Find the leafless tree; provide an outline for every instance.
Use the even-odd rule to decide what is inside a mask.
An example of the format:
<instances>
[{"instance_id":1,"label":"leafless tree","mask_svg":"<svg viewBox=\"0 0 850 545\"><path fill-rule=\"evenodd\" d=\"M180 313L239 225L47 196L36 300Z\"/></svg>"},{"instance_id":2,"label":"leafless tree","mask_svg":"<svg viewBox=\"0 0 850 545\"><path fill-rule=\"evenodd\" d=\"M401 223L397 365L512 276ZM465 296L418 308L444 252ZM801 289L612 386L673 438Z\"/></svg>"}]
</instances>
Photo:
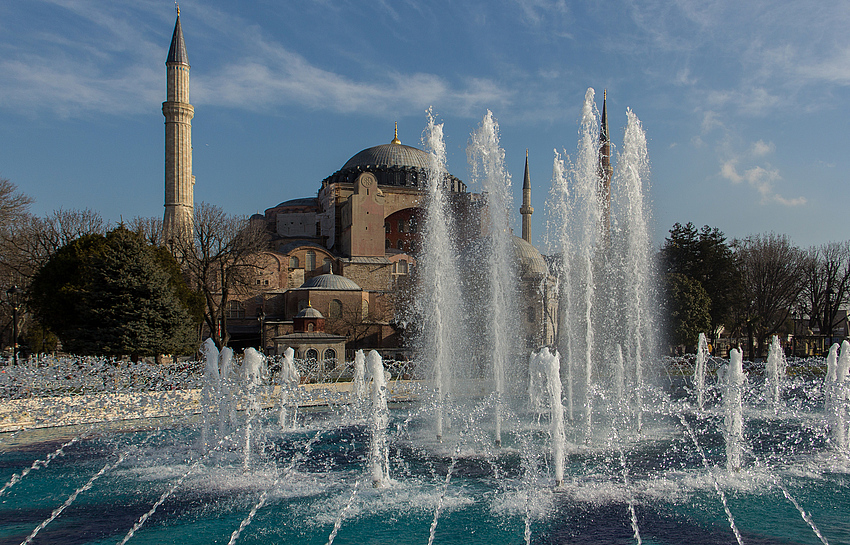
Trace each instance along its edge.
<instances>
[{"instance_id":1,"label":"leafless tree","mask_svg":"<svg viewBox=\"0 0 850 545\"><path fill-rule=\"evenodd\" d=\"M99 214L89 209L79 210L70 210L60 209L41 219L30 215L20 216L17 221L7 229L3 230L0 242L4 248L0 259L0 266L12 272L25 284L58 249L81 236L93 234L104 234L109 227Z\"/></svg>"},{"instance_id":2,"label":"leafless tree","mask_svg":"<svg viewBox=\"0 0 850 545\"><path fill-rule=\"evenodd\" d=\"M163 235L163 217L135 217L127 225L128 229L140 235L149 245L160 246L164 244Z\"/></svg>"},{"instance_id":3,"label":"leafless tree","mask_svg":"<svg viewBox=\"0 0 850 545\"><path fill-rule=\"evenodd\" d=\"M210 334L217 346L226 346L229 340L227 329L227 305L232 295L249 286L257 271L261 268L260 253L268 248L268 234L263 224L250 222L248 217L228 214L218 206L200 202L194 209L194 237L175 237L172 250L188 274L192 286L203 296L205 303L204 319Z\"/></svg>"},{"instance_id":4,"label":"leafless tree","mask_svg":"<svg viewBox=\"0 0 850 545\"><path fill-rule=\"evenodd\" d=\"M811 325L817 325L823 335L831 335L832 330L838 323L839 308L850 301L850 241L845 242L833 242L811 248L805 253L804 268L804 286L801 301L802 313L809 316Z\"/></svg>"},{"instance_id":5,"label":"leafless tree","mask_svg":"<svg viewBox=\"0 0 850 545\"><path fill-rule=\"evenodd\" d=\"M760 353L764 352L768 337L778 332L780 328L788 319L801 294L803 284L804 254L800 249L793 245L787 236L771 233L763 235L756 235L733 243L742 274L743 294L740 310L740 326L746 331L751 358L754 354L754 341L757 341Z\"/></svg>"},{"instance_id":6,"label":"leafless tree","mask_svg":"<svg viewBox=\"0 0 850 545\"><path fill-rule=\"evenodd\" d=\"M338 314L329 313L326 319L326 331L347 337L352 349L364 348L364 342L381 332L383 325L387 324L391 309L391 303L387 295L380 295L374 300L375 304L365 308L362 304L342 306ZM378 347L366 345L370 348Z\"/></svg>"},{"instance_id":7,"label":"leafless tree","mask_svg":"<svg viewBox=\"0 0 850 545\"><path fill-rule=\"evenodd\" d=\"M0 178L0 230L5 230L18 221L29 215L29 207L33 200L31 197L19 192L17 186L9 180L4 178Z\"/></svg>"}]
</instances>

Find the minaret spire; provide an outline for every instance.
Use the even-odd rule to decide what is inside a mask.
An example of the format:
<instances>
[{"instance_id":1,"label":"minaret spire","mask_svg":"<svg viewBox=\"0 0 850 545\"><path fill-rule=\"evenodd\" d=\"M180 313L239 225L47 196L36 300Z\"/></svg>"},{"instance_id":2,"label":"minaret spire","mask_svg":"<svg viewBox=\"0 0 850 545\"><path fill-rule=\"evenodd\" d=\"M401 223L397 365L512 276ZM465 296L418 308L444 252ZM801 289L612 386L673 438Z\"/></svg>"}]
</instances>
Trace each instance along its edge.
<instances>
[{"instance_id":1,"label":"minaret spire","mask_svg":"<svg viewBox=\"0 0 850 545\"><path fill-rule=\"evenodd\" d=\"M166 62L167 90L167 99L162 106L162 111L165 118L165 208L163 224L163 238L166 243L173 244L180 239L191 241L193 224L193 187L195 182L192 169L191 121L194 115L194 108L189 102L189 64L179 16L179 5L175 2L177 16L173 34Z\"/></svg>"},{"instance_id":2,"label":"minaret spire","mask_svg":"<svg viewBox=\"0 0 850 545\"><path fill-rule=\"evenodd\" d=\"M392 139L391 144L400 145L401 143L400 139L398 137L398 124L396 120L395 125L395 131L393 141Z\"/></svg>"},{"instance_id":3,"label":"minaret spire","mask_svg":"<svg viewBox=\"0 0 850 545\"><path fill-rule=\"evenodd\" d=\"M520 208L520 212L522 216L522 239L523 239L531 244L531 216L534 210L531 204L531 188L528 161L528 148L526 154L525 168L523 182L523 203Z\"/></svg>"},{"instance_id":4,"label":"minaret spire","mask_svg":"<svg viewBox=\"0 0 850 545\"><path fill-rule=\"evenodd\" d=\"M607 240L610 235L610 223L611 185L613 170L610 159L611 155L611 147L607 115L607 90L603 90L603 104L601 118L600 137L599 160L598 172L599 178L599 198L601 202L602 209L601 228L603 231L603 237Z\"/></svg>"}]
</instances>

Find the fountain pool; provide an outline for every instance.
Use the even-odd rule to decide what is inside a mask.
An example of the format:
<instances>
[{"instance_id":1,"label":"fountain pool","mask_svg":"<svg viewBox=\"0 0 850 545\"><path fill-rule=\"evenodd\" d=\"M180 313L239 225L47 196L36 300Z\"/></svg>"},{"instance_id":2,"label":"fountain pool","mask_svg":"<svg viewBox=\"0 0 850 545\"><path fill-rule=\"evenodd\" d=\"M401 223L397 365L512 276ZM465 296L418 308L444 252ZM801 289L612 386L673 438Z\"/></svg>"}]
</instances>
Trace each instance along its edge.
<instances>
[{"instance_id":1,"label":"fountain pool","mask_svg":"<svg viewBox=\"0 0 850 545\"><path fill-rule=\"evenodd\" d=\"M550 446L550 418L544 411L503 412L501 449L493 445L493 398L486 397L447 407L452 423L439 443L432 433L435 402L391 403L386 428L389 479L378 488L372 486L370 417L355 414L354 405L344 404L300 410L296 427L281 429L278 409L269 407L258 416L240 412L232 434L209 448L201 447L201 417L127 421L120 430L91 425L25 431L0 435L0 543L24 543L37 527L49 521L29 543L389 543L736 543L850 543L850 457L834 446L823 409L822 378L785 378L781 407L766 397L759 381L753 376L741 395L743 424L742 470L727 470L722 397L725 386L708 379L701 410L687 380L684 389L646 390L642 432L638 433L620 425L616 400L596 398L593 437L587 443L584 423L566 422L564 484L554 487L555 471ZM248 468L242 435L250 416L255 434ZM824 361L808 361L797 368L822 369ZM668 369L683 370L681 362L668 362ZM709 368L725 365L724 361L710 360ZM423 384L421 397L435 390Z\"/></svg>"}]
</instances>

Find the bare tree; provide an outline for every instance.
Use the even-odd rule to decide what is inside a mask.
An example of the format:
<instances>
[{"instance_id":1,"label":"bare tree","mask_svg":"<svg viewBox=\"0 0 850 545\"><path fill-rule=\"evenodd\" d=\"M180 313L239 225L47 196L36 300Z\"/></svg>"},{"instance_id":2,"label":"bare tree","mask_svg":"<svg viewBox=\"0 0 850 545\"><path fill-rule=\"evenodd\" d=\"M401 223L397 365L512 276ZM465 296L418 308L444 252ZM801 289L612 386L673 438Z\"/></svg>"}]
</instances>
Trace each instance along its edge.
<instances>
[{"instance_id":1,"label":"bare tree","mask_svg":"<svg viewBox=\"0 0 850 545\"><path fill-rule=\"evenodd\" d=\"M840 243L834 242L811 248L805 253L804 270L804 287L801 302L802 311L810 317L810 324L818 326L822 335L830 336L833 329L838 323L839 308L850 300L850 241Z\"/></svg>"},{"instance_id":2,"label":"bare tree","mask_svg":"<svg viewBox=\"0 0 850 545\"><path fill-rule=\"evenodd\" d=\"M163 234L163 217L135 217L127 225L128 229L140 235L149 245L160 246L164 245Z\"/></svg>"},{"instance_id":3,"label":"bare tree","mask_svg":"<svg viewBox=\"0 0 850 545\"><path fill-rule=\"evenodd\" d=\"M3 231L1 242L3 249L0 264L4 269L11 271L25 284L58 249L81 236L93 234L105 234L108 226L99 214L89 209L79 210L70 210L60 209L43 218L27 215L19 217L16 222Z\"/></svg>"},{"instance_id":4,"label":"bare tree","mask_svg":"<svg viewBox=\"0 0 850 545\"><path fill-rule=\"evenodd\" d=\"M780 328L788 319L801 294L803 283L804 254L800 249L793 245L787 236L771 233L764 235L755 235L734 243L742 274L743 294L740 310L740 326L746 331L751 358L754 354L754 341L757 341L760 353L764 353L767 338L778 332Z\"/></svg>"},{"instance_id":5,"label":"bare tree","mask_svg":"<svg viewBox=\"0 0 850 545\"><path fill-rule=\"evenodd\" d=\"M246 216L228 215L222 208L206 203L199 203L194 210L194 232L191 240L187 237L174 237L172 251L183 266L190 278L190 283L203 296L205 303L204 320L215 343L218 347L226 346L229 340L227 329L227 305L232 295L249 286L252 278L261 267L260 253L268 248L268 234L263 224L251 222Z\"/></svg>"},{"instance_id":6,"label":"bare tree","mask_svg":"<svg viewBox=\"0 0 850 545\"><path fill-rule=\"evenodd\" d=\"M5 230L11 225L29 215L29 207L33 200L31 197L19 192L17 186L9 180L5 178L0 178L0 229Z\"/></svg>"}]
</instances>

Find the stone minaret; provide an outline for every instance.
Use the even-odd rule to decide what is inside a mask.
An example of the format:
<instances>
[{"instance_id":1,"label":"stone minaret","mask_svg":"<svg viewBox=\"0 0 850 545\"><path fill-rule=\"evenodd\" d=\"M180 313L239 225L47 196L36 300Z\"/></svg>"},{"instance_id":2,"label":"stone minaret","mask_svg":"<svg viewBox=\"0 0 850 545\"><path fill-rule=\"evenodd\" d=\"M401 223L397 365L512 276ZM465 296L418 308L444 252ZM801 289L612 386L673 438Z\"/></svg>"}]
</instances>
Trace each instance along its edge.
<instances>
[{"instance_id":1,"label":"stone minaret","mask_svg":"<svg viewBox=\"0 0 850 545\"><path fill-rule=\"evenodd\" d=\"M606 105L607 97L607 89L603 93L603 105L601 117L599 161L599 198L602 206L601 229L606 240L610 235L610 226L611 184L613 169L610 159L611 157L611 146L608 125Z\"/></svg>"},{"instance_id":2,"label":"stone minaret","mask_svg":"<svg viewBox=\"0 0 850 545\"><path fill-rule=\"evenodd\" d=\"M526 150L526 158L523 185L523 203L520 208L520 212L522 216L522 239L532 244L531 237L531 215L533 214L534 210L531 204L531 190L528 163L528 150Z\"/></svg>"},{"instance_id":3,"label":"stone minaret","mask_svg":"<svg viewBox=\"0 0 850 545\"><path fill-rule=\"evenodd\" d=\"M167 84L167 100L163 103L162 110L165 120L165 208L163 224L163 238L166 243L172 243L180 237L191 240L193 223L193 194L194 178L192 171L191 121L194 114L193 106L189 102L189 64L180 21L178 8L176 24L166 62Z\"/></svg>"}]
</instances>

